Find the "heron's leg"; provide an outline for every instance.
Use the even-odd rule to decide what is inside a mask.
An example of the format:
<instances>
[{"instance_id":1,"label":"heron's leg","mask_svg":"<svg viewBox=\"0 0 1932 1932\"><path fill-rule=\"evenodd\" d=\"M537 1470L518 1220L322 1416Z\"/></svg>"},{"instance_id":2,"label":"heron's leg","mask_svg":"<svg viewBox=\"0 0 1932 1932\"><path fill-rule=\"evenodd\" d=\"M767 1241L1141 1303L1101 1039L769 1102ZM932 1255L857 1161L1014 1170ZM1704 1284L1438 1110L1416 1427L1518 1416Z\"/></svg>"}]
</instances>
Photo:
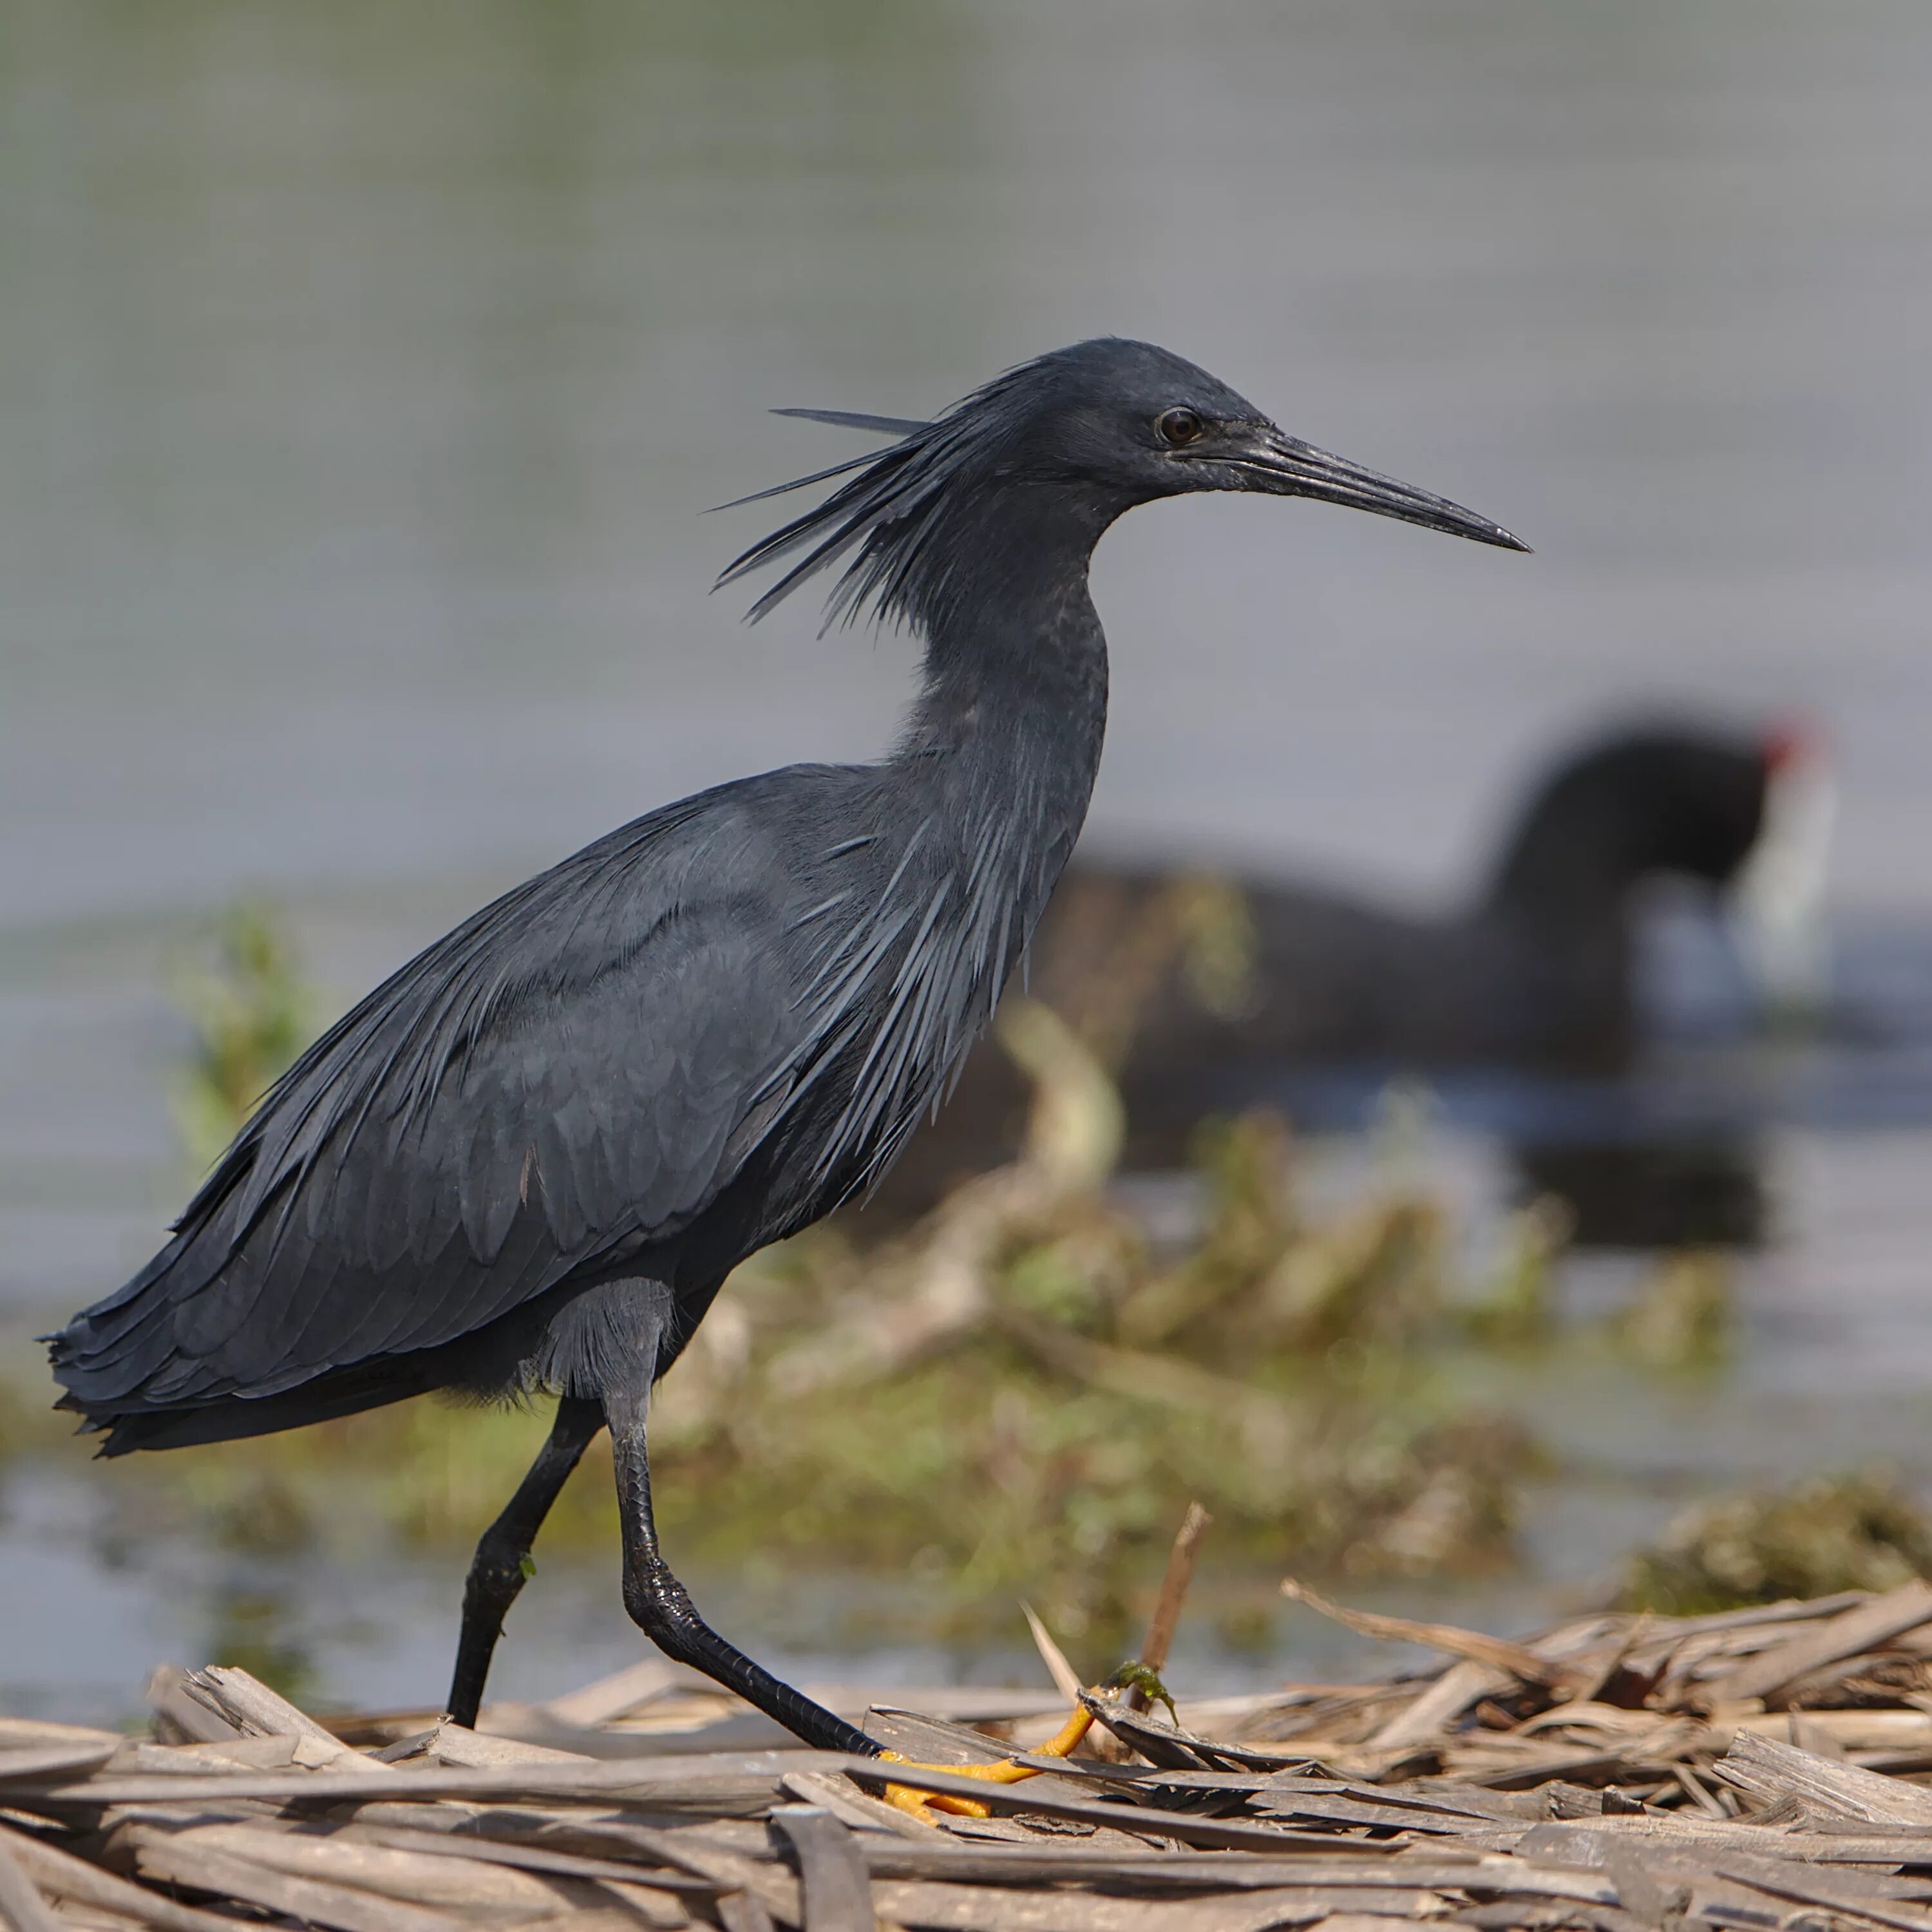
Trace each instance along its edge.
<instances>
[{"instance_id":1,"label":"heron's leg","mask_svg":"<svg viewBox=\"0 0 1932 1932\"><path fill-rule=\"evenodd\" d=\"M640 1628L668 1655L701 1672L734 1692L816 1749L874 1756L880 1754L880 1745L860 1730L775 1678L715 1633L702 1618L661 1555L653 1518L646 1442L645 1400L606 1396L605 1409L611 1432L623 1542L623 1595L627 1611Z\"/></svg>"},{"instance_id":2,"label":"heron's leg","mask_svg":"<svg viewBox=\"0 0 1932 1932\"><path fill-rule=\"evenodd\" d=\"M602 1407L594 1400L566 1396L560 1399L550 1436L509 1503L480 1539L466 1584L458 1651L447 1708L449 1720L468 1728L474 1726L492 1656L501 1634L505 1617L526 1581L529 1555L536 1535L583 1452L604 1424Z\"/></svg>"}]
</instances>

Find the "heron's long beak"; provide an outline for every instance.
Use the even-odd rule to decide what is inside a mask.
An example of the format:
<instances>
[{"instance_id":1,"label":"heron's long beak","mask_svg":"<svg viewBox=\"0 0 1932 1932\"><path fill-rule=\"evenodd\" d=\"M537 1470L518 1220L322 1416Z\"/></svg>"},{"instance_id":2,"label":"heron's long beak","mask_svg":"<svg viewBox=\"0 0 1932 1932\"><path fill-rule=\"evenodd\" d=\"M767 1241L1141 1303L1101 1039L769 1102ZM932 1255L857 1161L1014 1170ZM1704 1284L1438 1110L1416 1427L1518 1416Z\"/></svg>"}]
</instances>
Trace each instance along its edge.
<instances>
[{"instance_id":1,"label":"heron's long beak","mask_svg":"<svg viewBox=\"0 0 1932 1932\"><path fill-rule=\"evenodd\" d=\"M1482 543L1525 553L1531 548L1503 527L1456 504L1292 438L1269 424L1262 427L1244 448L1202 452L1202 459L1227 463L1240 474L1242 487L1258 491L1313 498L1366 511Z\"/></svg>"}]
</instances>

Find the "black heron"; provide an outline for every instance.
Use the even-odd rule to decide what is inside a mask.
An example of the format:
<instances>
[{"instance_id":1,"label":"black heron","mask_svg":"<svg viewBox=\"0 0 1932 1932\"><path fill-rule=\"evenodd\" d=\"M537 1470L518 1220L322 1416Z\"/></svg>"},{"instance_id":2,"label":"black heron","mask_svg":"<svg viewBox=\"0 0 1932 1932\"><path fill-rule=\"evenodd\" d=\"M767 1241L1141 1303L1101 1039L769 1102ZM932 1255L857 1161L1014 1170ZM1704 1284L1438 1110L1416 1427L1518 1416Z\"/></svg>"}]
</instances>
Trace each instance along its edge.
<instances>
[{"instance_id":1,"label":"black heron","mask_svg":"<svg viewBox=\"0 0 1932 1932\"><path fill-rule=\"evenodd\" d=\"M816 1748L877 1755L872 1739L768 1673L706 1626L658 1550L646 1450L647 1399L738 1262L865 1190L939 1101L1020 956L1079 832L1102 748L1108 661L1087 578L1096 541L1130 507L1196 490L1237 490L1323 499L1511 550L1527 548L1493 522L1289 437L1222 382L1156 346L1102 338L1054 352L1001 375L929 424L802 411L895 436L886 448L784 488L844 479L820 502L739 556L720 580L795 557L752 616L854 551L829 600L831 620L870 608L923 640L924 685L898 747L878 764L796 766L725 784L646 814L499 898L401 968L331 1029L268 1094L147 1267L52 1338L53 1372L109 1456L278 1432L434 1390L558 1394L552 1432L512 1500L482 1538L467 1580L449 1715L470 1725L534 1535L563 1482L599 1429L613 1436L627 1611L665 1653L712 1676Z\"/></svg>"}]
</instances>

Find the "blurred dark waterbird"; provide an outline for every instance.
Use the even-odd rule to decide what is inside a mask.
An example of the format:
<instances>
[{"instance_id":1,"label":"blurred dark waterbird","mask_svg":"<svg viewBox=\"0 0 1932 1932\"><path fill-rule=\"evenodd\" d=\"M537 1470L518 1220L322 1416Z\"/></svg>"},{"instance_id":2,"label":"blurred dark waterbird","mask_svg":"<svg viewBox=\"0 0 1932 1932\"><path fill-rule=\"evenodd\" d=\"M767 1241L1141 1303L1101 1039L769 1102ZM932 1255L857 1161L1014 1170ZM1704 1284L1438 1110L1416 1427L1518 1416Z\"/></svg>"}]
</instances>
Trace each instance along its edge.
<instances>
[{"instance_id":1,"label":"blurred dark waterbird","mask_svg":"<svg viewBox=\"0 0 1932 1932\"><path fill-rule=\"evenodd\" d=\"M1628 1070L1641 1042L1637 980L1641 932L1649 889L1668 879L1730 904L1745 975L1764 1005L1800 1004L1813 992L1804 977L1820 929L1830 784L1819 742L1796 724L1753 733L1676 719L1630 724L1604 733L1557 758L1529 788L1474 900L1443 916L1410 914L1343 892L1255 877L1229 880L1080 862L1072 867L1035 936L1031 990L1085 1035L1120 1082L1128 1128L1127 1166L1178 1166L1202 1113L1227 1104L1235 1087L1298 1069L1338 1065L1400 1072L1507 1066L1563 1075L1611 1076ZM973 1053L948 1106L896 1170L876 1204L887 1222L930 1205L962 1176L1014 1157L1024 1140L1030 1084L994 1042Z\"/></svg>"},{"instance_id":2,"label":"blurred dark waterbird","mask_svg":"<svg viewBox=\"0 0 1932 1932\"><path fill-rule=\"evenodd\" d=\"M659 1552L645 1441L649 1391L686 1345L733 1267L867 1189L940 1100L1022 955L1080 830L1102 748L1108 663L1087 575L1096 539L1123 512L1155 499L1212 490L1317 498L1515 550L1526 548L1495 523L1290 437L1214 376L1154 346L1106 338L1051 353L997 378L930 424L797 411L895 435L889 447L782 488L843 480L818 504L741 555L720 581L790 558L753 617L842 558L830 618L873 610L923 640L924 685L897 748L874 764L796 766L728 784L648 814L502 897L403 968L330 1030L269 1093L146 1268L51 1339L54 1372L108 1455L256 1436L444 1388L494 1396L556 1391L553 1431L514 1497L483 1537L468 1578L449 1714L474 1723L490 1658L544 1516L597 1431L612 1432L628 1612L666 1653L717 1679L814 1747L875 1753L866 1735L770 1675L707 1627Z\"/></svg>"}]
</instances>

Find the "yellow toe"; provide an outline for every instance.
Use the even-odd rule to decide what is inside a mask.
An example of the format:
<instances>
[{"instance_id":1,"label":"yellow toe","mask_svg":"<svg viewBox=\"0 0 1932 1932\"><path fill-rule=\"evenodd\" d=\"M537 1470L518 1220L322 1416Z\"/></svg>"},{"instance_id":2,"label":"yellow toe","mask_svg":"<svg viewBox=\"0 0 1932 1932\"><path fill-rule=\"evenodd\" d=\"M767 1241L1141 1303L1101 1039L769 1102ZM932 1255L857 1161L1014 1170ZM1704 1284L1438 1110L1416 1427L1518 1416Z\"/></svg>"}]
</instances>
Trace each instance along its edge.
<instances>
[{"instance_id":1,"label":"yellow toe","mask_svg":"<svg viewBox=\"0 0 1932 1932\"><path fill-rule=\"evenodd\" d=\"M980 1801L941 1793L922 1792L910 1786L889 1783L884 1794L888 1803L928 1822L933 1810L980 1819L990 1816L990 1807ZM1040 1774L1039 1767L1022 1765L1010 1758L980 1765L958 1766L917 1763L894 1751L880 1753L882 1761L910 1766L914 1768L999 1784L1017 1784ZM1082 1705L1076 1706L1060 1731L1033 1755L1064 1757L1069 1756L1087 1736L1094 1721L1091 1713Z\"/></svg>"}]
</instances>

